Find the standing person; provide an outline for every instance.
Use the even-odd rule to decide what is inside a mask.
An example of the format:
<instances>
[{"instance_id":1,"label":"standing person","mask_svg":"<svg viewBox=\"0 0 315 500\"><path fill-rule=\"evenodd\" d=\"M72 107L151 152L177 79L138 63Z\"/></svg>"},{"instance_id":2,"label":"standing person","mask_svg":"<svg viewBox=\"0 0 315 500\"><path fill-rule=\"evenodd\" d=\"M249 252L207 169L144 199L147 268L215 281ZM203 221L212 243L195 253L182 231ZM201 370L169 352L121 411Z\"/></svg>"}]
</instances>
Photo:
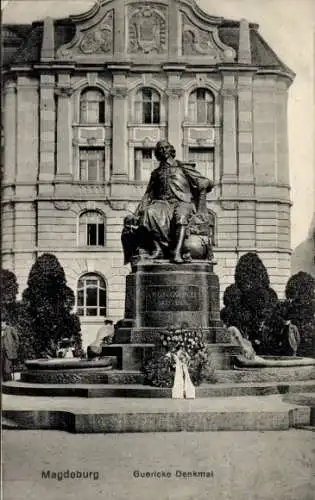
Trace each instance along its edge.
<instances>
[{"instance_id":1,"label":"standing person","mask_svg":"<svg viewBox=\"0 0 315 500\"><path fill-rule=\"evenodd\" d=\"M285 356L296 356L298 347L300 342L300 335L297 326L291 323L291 320L284 318L283 321L283 326L280 337L279 344L280 355Z\"/></svg>"},{"instance_id":2,"label":"standing person","mask_svg":"<svg viewBox=\"0 0 315 500\"><path fill-rule=\"evenodd\" d=\"M95 340L88 346L87 351L87 355L88 359L95 359L100 357L102 352L102 348L104 344L111 344L114 333L114 328L113 321L105 318L104 325L98 331Z\"/></svg>"},{"instance_id":3,"label":"standing person","mask_svg":"<svg viewBox=\"0 0 315 500\"><path fill-rule=\"evenodd\" d=\"M9 381L14 379L14 367L17 361L18 357L18 347L19 339L16 328L14 326L10 325L3 320L1 323L1 355L2 381Z\"/></svg>"}]
</instances>

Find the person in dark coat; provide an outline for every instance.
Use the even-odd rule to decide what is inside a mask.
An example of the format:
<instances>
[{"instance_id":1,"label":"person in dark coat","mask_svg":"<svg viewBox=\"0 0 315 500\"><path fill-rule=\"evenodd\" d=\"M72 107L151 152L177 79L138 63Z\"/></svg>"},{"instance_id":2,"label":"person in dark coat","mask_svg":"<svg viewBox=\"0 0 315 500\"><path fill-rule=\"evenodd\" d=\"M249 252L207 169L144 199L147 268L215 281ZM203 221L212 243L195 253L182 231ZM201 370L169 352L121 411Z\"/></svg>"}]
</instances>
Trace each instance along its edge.
<instances>
[{"instance_id":1,"label":"person in dark coat","mask_svg":"<svg viewBox=\"0 0 315 500\"><path fill-rule=\"evenodd\" d=\"M17 362L18 356L18 346L19 340L17 331L15 327L9 324L2 320L1 325L1 372L3 381L9 381L13 379L13 375L15 366Z\"/></svg>"},{"instance_id":2,"label":"person in dark coat","mask_svg":"<svg viewBox=\"0 0 315 500\"><path fill-rule=\"evenodd\" d=\"M279 340L279 355L284 356L296 356L297 354L298 347L300 343L300 336L299 331L297 326L291 323L289 319L284 318L283 322L283 326Z\"/></svg>"}]
</instances>

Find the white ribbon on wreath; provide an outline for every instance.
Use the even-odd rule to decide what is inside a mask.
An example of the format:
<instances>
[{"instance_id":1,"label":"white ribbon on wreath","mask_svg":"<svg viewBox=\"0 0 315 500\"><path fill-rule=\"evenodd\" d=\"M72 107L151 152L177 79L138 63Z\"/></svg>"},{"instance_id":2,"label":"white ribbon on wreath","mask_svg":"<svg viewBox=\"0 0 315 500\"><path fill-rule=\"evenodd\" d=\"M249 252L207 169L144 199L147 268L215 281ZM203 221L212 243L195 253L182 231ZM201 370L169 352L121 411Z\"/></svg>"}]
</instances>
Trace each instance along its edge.
<instances>
[{"instance_id":1,"label":"white ribbon on wreath","mask_svg":"<svg viewBox=\"0 0 315 500\"><path fill-rule=\"evenodd\" d=\"M172 399L195 399L195 388L191 380L187 364L189 360L189 356L185 351L180 350L175 354L173 354L175 361L175 371L174 382L172 390Z\"/></svg>"}]
</instances>

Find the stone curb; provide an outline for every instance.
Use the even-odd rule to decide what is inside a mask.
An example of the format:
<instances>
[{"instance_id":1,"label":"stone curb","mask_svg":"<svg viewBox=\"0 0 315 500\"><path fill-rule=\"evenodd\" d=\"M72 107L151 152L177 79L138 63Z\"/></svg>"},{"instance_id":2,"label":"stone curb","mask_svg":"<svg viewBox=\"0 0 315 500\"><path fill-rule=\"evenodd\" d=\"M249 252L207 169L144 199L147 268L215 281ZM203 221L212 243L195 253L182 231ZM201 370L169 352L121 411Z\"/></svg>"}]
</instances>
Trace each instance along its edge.
<instances>
[{"instance_id":1,"label":"stone curb","mask_svg":"<svg viewBox=\"0 0 315 500\"><path fill-rule=\"evenodd\" d=\"M171 389L154 387L142 385L98 384L46 384L18 382L5 382L2 385L2 393L18 396L45 396L54 397L58 396L71 397L94 398L104 397L129 398L171 398ZM315 393L315 381L283 383L270 382L268 383L256 383L204 384L196 388L196 397L199 398L247 396L263 396L275 394L297 394L302 392Z\"/></svg>"},{"instance_id":2,"label":"stone curb","mask_svg":"<svg viewBox=\"0 0 315 500\"><path fill-rule=\"evenodd\" d=\"M58 410L3 410L3 417L14 423L16 429L51 430L62 430L74 433L129 433L160 432L179 432L184 431L188 432L225 431L234 431L238 430L249 431L287 430L299 426L310 426L310 408L297 407L292 409L284 409L273 411L235 411L177 412L152 413L148 412L112 413L89 413Z\"/></svg>"}]
</instances>

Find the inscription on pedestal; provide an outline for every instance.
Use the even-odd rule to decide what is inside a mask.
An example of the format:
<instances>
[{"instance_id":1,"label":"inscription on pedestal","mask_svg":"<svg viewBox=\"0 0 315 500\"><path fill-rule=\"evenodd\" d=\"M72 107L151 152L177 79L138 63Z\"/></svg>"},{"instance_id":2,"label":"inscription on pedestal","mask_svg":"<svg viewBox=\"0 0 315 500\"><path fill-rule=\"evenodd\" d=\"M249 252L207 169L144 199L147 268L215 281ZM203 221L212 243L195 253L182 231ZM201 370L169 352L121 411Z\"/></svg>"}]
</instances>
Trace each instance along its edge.
<instances>
[{"instance_id":1,"label":"inscription on pedestal","mask_svg":"<svg viewBox=\"0 0 315 500\"><path fill-rule=\"evenodd\" d=\"M148 286L146 290L146 294L145 311L193 311L200 310L199 289L197 286L175 285L177 286L164 285L166 286Z\"/></svg>"}]
</instances>

